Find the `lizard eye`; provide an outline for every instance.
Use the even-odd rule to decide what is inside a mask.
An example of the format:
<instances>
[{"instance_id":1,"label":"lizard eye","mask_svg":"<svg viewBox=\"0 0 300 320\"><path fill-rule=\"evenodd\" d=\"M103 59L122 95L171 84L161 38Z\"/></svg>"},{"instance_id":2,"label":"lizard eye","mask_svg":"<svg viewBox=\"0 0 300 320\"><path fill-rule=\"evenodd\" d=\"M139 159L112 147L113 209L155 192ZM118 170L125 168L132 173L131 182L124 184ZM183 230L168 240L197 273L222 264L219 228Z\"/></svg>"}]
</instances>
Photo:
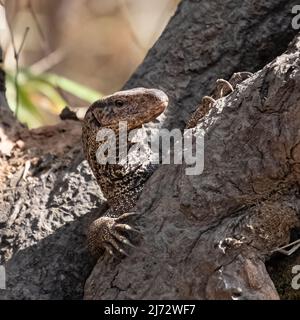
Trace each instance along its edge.
<instances>
[{"instance_id":1,"label":"lizard eye","mask_svg":"<svg viewBox=\"0 0 300 320\"><path fill-rule=\"evenodd\" d=\"M117 100L116 99L115 104L117 107L122 107L124 104L125 103L121 100Z\"/></svg>"}]
</instances>

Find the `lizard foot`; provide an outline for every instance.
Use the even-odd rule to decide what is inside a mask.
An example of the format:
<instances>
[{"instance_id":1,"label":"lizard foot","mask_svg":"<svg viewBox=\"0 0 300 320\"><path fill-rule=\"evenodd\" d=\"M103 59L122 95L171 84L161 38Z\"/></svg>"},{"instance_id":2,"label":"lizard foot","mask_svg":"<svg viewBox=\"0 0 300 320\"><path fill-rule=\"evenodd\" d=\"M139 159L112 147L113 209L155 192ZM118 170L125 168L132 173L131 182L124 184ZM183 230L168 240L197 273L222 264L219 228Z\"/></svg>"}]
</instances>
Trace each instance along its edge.
<instances>
[{"instance_id":1,"label":"lizard foot","mask_svg":"<svg viewBox=\"0 0 300 320\"><path fill-rule=\"evenodd\" d=\"M119 232L129 231L140 233L140 231L134 228L129 225L121 222L132 216L137 215L137 213L133 212L129 212L125 213L118 217L102 217L96 220L90 225L88 233L88 245L91 252L93 256L98 257L103 251L103 250L107 251L110 255L114 256L116 251L123 255L128 256L127 252L121 248L121 244L124 244L128 246L135 247L127 238Z\"/></svg>"}]
</instances>

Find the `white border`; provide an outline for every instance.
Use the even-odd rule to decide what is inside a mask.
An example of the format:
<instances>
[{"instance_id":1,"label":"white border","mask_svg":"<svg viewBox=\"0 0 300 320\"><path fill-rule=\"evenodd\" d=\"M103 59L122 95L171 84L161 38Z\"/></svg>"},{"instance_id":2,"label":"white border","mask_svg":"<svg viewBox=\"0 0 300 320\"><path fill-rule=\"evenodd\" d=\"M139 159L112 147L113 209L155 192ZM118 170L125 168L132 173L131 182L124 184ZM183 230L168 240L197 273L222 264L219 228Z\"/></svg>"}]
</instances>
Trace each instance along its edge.
<instances>
[{"instance_id":1,"label":"white border","mask_svg":"<svg viewBox=\"0 0 300 320\"><path fill-rule=\"evenodd\" d=\"M6 288L6 274L5 267L0 265L0 289L1 289L5 290Z\"/></svg>"}]
</instances>

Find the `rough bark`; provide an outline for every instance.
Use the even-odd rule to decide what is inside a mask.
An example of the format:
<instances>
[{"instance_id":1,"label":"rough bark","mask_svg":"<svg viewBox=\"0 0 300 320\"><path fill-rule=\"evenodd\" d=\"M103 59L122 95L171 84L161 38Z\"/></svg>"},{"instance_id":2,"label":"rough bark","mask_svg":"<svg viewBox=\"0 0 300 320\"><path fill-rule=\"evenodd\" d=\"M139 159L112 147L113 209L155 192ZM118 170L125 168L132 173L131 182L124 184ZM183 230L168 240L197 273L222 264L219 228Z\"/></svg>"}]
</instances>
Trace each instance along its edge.
<instances>
[{"instance_id":1,"label":"rough bark","mask_svg":"<svg viewBox=\"0 0 300 320\"><path fill-rule=\"evenodd\" d=\"M141 214L136 223L143 229L143 239L141 243L141 250L134 250L130 256L121 262L114 261L109 264L103 258L99 260L86 284L86 299L154 299L158 297L168 299L278 299L278 294L266 270L264 263L276 248L289 242L291 230L299 225L300 211L299 183L300 145L300 35L294 42L287 53L279 57L237 88L228 98L220 99L207 116L203 118L195 130L205 130L205 162L204 171L201 175L189 176L185 173L185 166L163 167L159 168L147 186L137 205L137 210Z\"/></svg>"},{"instance_id":2,"label":"rough bark","mask_svg":"<svg viewBox=\"0 0 300 320\"><path fill-rule=\"evenodd\" d=\"M82 299L84 283L94 264L87 250L85 240L85 227L106 208L105 202L86 163L83 159L81 148L81 129L78 121L64 121L60 125L33 130L29 130L20 124L9 109L5 98L4 73L1 73L0 138L0 265L6 266L7 290L0 290L0 299ZM30 162L30 167L26 176L26 171Z\"/></svg>"},{"instance_id":3,"label":"rough bark","mask_svg":"<svg viewBox=\"0 0 300 320\"><path fill-rule=\"evenodd\" d=\"M255 1L221 0L204 1L200 0L184 0L179 6L177 12L171 20L157 43L150 51L142 64L124 87L129 88L137 86L157 87L165 91L170 97L170 105L164 126L170 128L179 127L183 128L190 116L191 112L203 97L212 90L216 79L221 78L228 79L234 72L245 71L255 72L259 70L276 57L286 50L287 44L293 39L295 32L291 26L292 17L291 10L297 1L271 0Z\"/></svg>"},{"instance_id":4,"label":"rough bark","mask_svg":"<svg viewBox=\"0 0 300 320\"><path fill-rule=\"evenodd\" d=\"M99 260L86 285L86 298L230 298L234 297L261 298L278 298L276 291L265 270L264 261L272 247L288 241L289 229L295 225L298 202L295 183L297 176L297 153L299 106L296 100L299 89L299 75L296 69L285 73L281 69L277 72L276 66L300 66L290 52L289 61L276 61L258 73L232 95L218 103L218 107L201 125L206 129L205 152L205 172L202 176L185 177L183 166L161 167L149 181L137 207L142 216L135 223L143 228L144 236L139 248L123 261L105 262L103 258ZM1 107L1 126L14 145L11 154L1 156L0 248L1 264L5 263L7 272L7 290L0 292L0 298L47 299L82 298L84 283L95 262L90 259L85 243L85 232L87 224L106 209L105 202L82 156L80 141L80 126L78 122L67 121L57 126L28 131L22 127L10 135L12 125L5 126L7 108ZM243 1L216 1L184 0L161 37L125 87L147 86L163 89L171 98L170 108L160 125L168 127L182 127L201 98L211 90L217 77L227 78L234 72L243 70L256 71L284 51L295 33L291 26L291 9L296 1ZM32 164L26 181L22 177L27 160ZM262 239L270 233L272 237L262 249ZM272 221L277 225L281 233L270 231ZM230 283L230 291L224 288L225 281ZM11 176L4 176L4 172L10 172ZM273 142L280 137L280 144ZM280 95L273 94L278 88Z\"/></svg>"}]
</instances>

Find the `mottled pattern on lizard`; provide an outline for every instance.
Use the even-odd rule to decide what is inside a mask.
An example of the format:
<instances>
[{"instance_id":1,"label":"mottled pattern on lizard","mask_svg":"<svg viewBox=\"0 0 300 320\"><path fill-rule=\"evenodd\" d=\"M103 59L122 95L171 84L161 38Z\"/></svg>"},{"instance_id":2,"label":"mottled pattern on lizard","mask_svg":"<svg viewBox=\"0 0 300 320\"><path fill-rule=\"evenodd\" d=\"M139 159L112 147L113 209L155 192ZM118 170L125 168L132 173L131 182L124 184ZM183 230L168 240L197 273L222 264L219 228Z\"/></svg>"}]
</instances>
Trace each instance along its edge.
<instances>
[{"instance_id":1,"label":"mottled pattern on lizard","mask_svg":"<svg viewBox=\"0 0 300 320\"><path fill-rule=\"evenodd\" d=\"M212 106L216 101L216 100L226 96L232 92L233 92L237 85L248 78L252 76L252 73L248 72L239 72L233 74L231 78L227 81L223 79L219 79L216 81L216 85L214 90L211 96L204 96L200 104L189 120L186 126L187 129L195 127L201 119L201 118L205 116Z\"/></svg>"},{"instance_id":2,"label":"mottled pattern on lizard","mask_svg":"<svg viewBox=\"0 0 300 320\"><path fill-rule=\"evenodd\" d=\"M88 231L88 243L91 253L97 257L106 250L112 255L118 252L124 255L128 255L122 246L125 245L133 246L126 236L126 232L133 232L138 231L123 221L136 213L130 211L132 211L147 179L151 176L155 168L149 161L135 164L126 163L122 164L99 164L96 158L96 153L101 143L96 141L96 137L99 129L104 128L112 129L115 133L118 141L118 130L120 121L126 121L127 125L128 131L142 127L142 125L155 119L164 111L168 104L168 96L163 92L156 89L137 88L125 91L121 91L97 101L90 106L83 121L82 136L84 153L100 187L110 207L103 217L100 217L91 224ZM117 144L117 154L118 152L118 142Z\"/></svg>"}]
</instances>

